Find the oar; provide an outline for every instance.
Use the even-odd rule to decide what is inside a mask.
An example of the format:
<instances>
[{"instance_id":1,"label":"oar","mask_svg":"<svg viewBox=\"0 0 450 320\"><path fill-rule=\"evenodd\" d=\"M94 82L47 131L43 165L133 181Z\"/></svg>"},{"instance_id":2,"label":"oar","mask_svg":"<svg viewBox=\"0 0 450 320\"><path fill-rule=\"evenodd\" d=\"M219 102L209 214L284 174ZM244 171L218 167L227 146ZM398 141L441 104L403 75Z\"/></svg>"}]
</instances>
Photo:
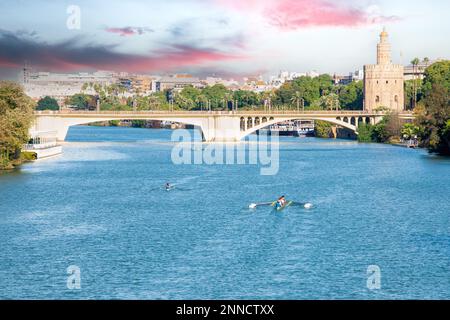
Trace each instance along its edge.
<instances>
[{"instance_id":1,"label":"oar","mask_svg":"<svg viewBox=\"0 0 450 320\"><path fill-rule=\"evenodd\" d=\"M291 206L292 205L295 205L304 207L306 209L310 209L314 206L313 205L312 203L306 203L296 202L292 202Z\"/></svg>"},{"instance_id":2,"label":"oar","mask_svg":"<svg viewBox=\"0 0 450 320\"><path fill-rule=\"evenodd\" d=\"M269 205L273 205L275 203L273 202L268 202L264 203L251 203L249 206L250 209L254 209L259 206Z\"/></svg>"}]
</instances>

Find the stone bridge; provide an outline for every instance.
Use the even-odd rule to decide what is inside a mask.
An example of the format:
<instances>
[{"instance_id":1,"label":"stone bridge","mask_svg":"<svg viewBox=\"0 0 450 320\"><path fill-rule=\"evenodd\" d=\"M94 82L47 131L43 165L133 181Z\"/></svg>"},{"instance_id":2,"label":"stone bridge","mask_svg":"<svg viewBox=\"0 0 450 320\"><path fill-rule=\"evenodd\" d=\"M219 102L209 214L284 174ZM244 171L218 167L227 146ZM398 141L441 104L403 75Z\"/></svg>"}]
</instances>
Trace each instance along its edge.
<instances>
[{"instance_id":1,"label":"stone bridge","mask_svg":"<svg viewBox=\"0 0 450 320\"><path fill-rule=\"evenodd\" d=\"M61 111L35 111L35 123L31 130L31 134L38 132L55 132L58 140L65 140L68 131L71 126L114 120L155 120L176 122L195 126L201 128L204 142L217 142L238 141L262 128L288 120L322 120L350 130L357 134L359 124L364 123L376 124L385 116L386 112L344 111L218 111L99 111L78 111L65 110ZM400 119L412 120L415 116L411 113L404 112L399 114Z\"/></svg>"}]
</instances>

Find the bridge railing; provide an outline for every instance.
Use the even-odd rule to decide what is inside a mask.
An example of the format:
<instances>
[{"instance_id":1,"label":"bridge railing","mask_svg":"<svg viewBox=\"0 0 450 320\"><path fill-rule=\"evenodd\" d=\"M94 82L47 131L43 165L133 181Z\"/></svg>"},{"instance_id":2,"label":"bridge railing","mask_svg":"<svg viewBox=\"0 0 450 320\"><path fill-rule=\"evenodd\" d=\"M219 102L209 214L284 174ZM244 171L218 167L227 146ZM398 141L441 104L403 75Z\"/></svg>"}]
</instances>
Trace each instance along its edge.
<instances>
[{"instance_id":1,"label":"bridge railing","mask_svg":"<svg viewBox=\"0 0 450 320\"><path fill-rule=\"evenodd\" d=\"M165 115L169 114L184 115L294 115L322 115L329 116L329 115L368 116L378 115L380 116L388 114L382 111L374 111L370 112L365 110L341 110L337 111L333 110L274 110L251 110L229 111L204 111L168 110L119 111L71 110L54 111L48 110L46 111L35 111L35 115L116 115ZM398 115L412 115L412 112L402 112Z\"/></svg>"}]
</instances>

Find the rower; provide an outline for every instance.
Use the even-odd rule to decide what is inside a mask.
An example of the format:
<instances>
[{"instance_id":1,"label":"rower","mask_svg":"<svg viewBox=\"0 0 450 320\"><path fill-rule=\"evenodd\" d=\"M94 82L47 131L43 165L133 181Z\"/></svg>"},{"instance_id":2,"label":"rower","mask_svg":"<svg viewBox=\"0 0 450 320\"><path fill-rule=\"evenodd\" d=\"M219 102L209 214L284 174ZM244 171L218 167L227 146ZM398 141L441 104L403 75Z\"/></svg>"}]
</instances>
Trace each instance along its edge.
<instances>
[{"instance_id":1,"label":"rower","mask_svg":"<svg viewBox=\"0 0 450 320\"><path fill-rule=\"evenodd\" d=\"M170 182L169 184L168 181L165 185L165 189L168 190L172 189L171 188Z\"/></svg>"},{"instance_id":2,"label":"rower","mask_svg":"<svg viewBox=\"0 0 450 320\"><path fill-rule=\"evenodd\" d=\"M285 197L284 195L280 197L277 201L276 206L277 208L280 207L284 206L285 202L286 202Z\"/></svg>"}]
</instances>

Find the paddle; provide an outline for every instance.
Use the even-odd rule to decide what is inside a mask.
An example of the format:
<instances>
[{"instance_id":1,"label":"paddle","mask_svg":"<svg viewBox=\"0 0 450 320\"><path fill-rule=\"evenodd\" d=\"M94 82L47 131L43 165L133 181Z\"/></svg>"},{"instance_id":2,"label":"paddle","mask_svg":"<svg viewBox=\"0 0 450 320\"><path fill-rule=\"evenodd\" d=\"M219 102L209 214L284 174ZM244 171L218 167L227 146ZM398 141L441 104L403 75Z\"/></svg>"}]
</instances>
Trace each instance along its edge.
<instances>
[{"instance_id":1,"label":"paddle","mask_svg":"<svg viewBox=\"0 0 450 320\"><path fill-rule=\"evenodd\" d=\"M290 204L293 205L304 207L306 209L311 209L313 206L313 204L309 203L293 202Z\"/></svg>"},{"instance_id":2,"label":"paddle","mask_svg":"<svg viewBox=\"0 0 450 320\"><path fill-rule=\"evenodd\" d=\"M258 207L258 206L271 205L272 205L276 202L271 201L273 202L257 203L251 203L249 206L250 209L254 209Z\"/></svg>"}]
</instances>

